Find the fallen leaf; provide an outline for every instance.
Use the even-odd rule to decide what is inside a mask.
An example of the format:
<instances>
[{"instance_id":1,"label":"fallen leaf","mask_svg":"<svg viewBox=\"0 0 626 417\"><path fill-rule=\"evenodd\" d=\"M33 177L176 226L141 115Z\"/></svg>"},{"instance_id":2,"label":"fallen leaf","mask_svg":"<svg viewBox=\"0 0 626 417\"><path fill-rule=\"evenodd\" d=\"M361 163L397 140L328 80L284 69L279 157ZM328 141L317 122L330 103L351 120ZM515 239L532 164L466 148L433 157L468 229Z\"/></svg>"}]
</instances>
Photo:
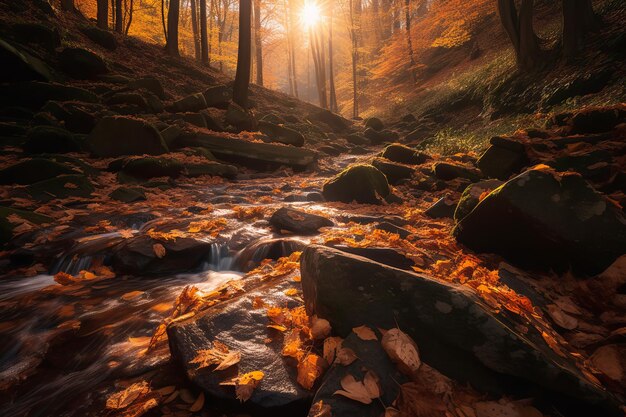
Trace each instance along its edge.
<instances>
[{"instance_id":1,"label":"fallen leaf","mask_svg":"<svg viewBox=\"0 0 626 417\"><path fill-rule=\"evenodd\" d=\"M126 301L132 300L138 297L144 293L143 291L130 291L132 292L128 292L122 295L121 298Z\"/></svg>"},{"instance_id":2,"label":"fallen leaf","mask_svg":"<svg viewBox=\"0 0 626 417\"><path fill-rule=\"evenodd\" d=\"M215 369L217 371L224 370L239 363L241 359L241 353L238 351L231 351L226 355L222 361Z\"/></svg>"},{"instance_id":3,"label":"fallen leaf","mask_svg":"<svg viewBox=\"0 0 626 417\"><path fill-rule=\"evenodd\" d=\"M383 348L392 361L397 365L399 370L405 374L411 376L415 375L421 364L417 346L413 340L405 333L398 329L395 328L388 331L384 336L381 343Z\"/></svg>"},{"instance_id":4,"label":"fallen leaf","mask_svg":"<svg viewBox=\"0 0 626 417\"><path fill-rule=\"evenodd\" d=\"M336 353L337 349L341 347L342 341L341 337L330 337L325 339L323 347L323 356L328 364L332 364L335 358Z\"/></svg>"},{"instance_id":5,"label":"fallen leaf","mask_svg":"<svg viewBox=\"0 0 626 417\"><path fill-rule=\"evenodd\" d=\"M204 405L205 397L203 392L201 392L195 401L191 406L188 411L195 412L199 411L202 409Z\"/></svg>"},{"instance_id":6,"label":"fallen leaf","mask_svg":"<svg viewBox=\"0 0 626 417\"><path fill-rule=\"evenodd\" d=\"M243 402L247 401L252 395L254 390L259 384L264 377L264 373L261 371L254 371L245 374L234 379L220 383L220 385L235 385L236 398Z\"/></svg>"},{"instance_id":7,"label":"fallen leaf","mask_svg":"<svg viewBox=\"0 0 626 417\"><path fill-rule=\"evenodd\" d=\"M372 340L379 340L373 330L368 327L363 325L363 326L356 327L351 330L361 339L365 341Z\"/></svg>"},{"instance_id":8,"label":"fallen leaf","mask_svg":"<svg viewBox=\"0 0 626 417\"><path fill-rule=\"evenodd\" d=\"M149 392L150 389L148 384L145 380L131 385L125 389L119 392L113 394L108 397L106 403L106 408L113 409L122 409L127 407L135 401L140 396Z\"/></svg>"},{"instance_id":9,"label":"fallen leaf","mask_svg":"<svg viewBox=\"0 0 626 417\"><path fill-rule=\"evenodd\" d=\"M213 348L209 349L198 350L196 357L189 362L193 364L198 364L198 369L214 365L218 366L214 369L218 371L226 369L240 362L241 358L240 352L235 350L231 351L226 345L218 341L212 341Z\"/></svg>"},{"instance_id":10,"label":"fallen leaf","mask_svg":"<svg viewBox=\"0 0 626 417\"><path fill-rule=\"evenodd\" d=\"M303 361L299 362L297 368L297 381L304 389L311 390L317 380L323 373L327 365L323 358L315 354L311 353L306 356Z\"/></svg>"},{"instance_id":11,"label":"fallen leaf","mask_svg":"<svg viewBox=\"0 0 626 417\"><path fill-rule=\"evenodd\" d=\"M329 321L325 319L318 318L317 315L314 315L311 320L312 323L311 328L311 335L314 340L319 340L327 338L330 334L331 328Z\"/></svg>"},{"instance_id":12,"label":"fallen leaf","mask_svg":"<svg viewBox=\"0 0 626 417\"><path fill-rule=\"evenodd\" d=\"M295 288L291 288L284 291L284 294L288 296L294 296L298 294L298 290Z\"/></svg>"},{"instance_id":13,"label":"fallen leaf","mask_svg":"<svg viewBox=\"0 0 626 417\"><path fill-rule=\"evenodd\" d=\"M400 385L400 393L396 401L400 416L430 416L434 417L444 416L447 408L441 397L434 394L422 384L418 384L414 382L410 382Z\"/></svg>"},{"instance_id":14,"label":"fallen leaf","mask_svg":"<svg viewBox=\"0 0 626 417\"><path fill-rule=\"evenodd\" d=\"M346 366L349 365L354 362L357 358L356 354L355 353L352 349L343 347L336 351L336 363Z\"/></svg>"},{"instance_id":15,"label":"fallen leaf","mask_svg":"<svg viewBox=\"0 0 626 417\"><path fill-rule=\"evenodd\" d=\"M153 245L153 250L155 254L159 259L163 258L166 254L166 252L165 248L162 244L158 243L157 243Z\"/></svg>"},{"instance_id":16,"label":"fallen leaf","mask_svg":"<svg viewBox=\"0 0 626 417\"><path fill-rule=\"evenodd\" d=\"M332 415L331 406L327 404L324 404L322 400L320 400L312 405L309 411L308 417L332 417Z\"/></svg>"},{"instance_id":17,"label":"fallen leaf","mask_svg":"<svg viewBox=\"0 0 626 417\"><path fill-rule=\"evenodd\" d=\"M380 397L381 393L379 383L379 379L377 375L372 371L368 370L365 375L363 383L371 399Z\"/></svg>"},{"instance_id":18,"label":"fallen leaf","mask_svg":"<svg viewBox=\"0 0 626 417\"><path fill-rule=\"evenodd\" d=\"M338 390L333 393L333 395L341 395L358 402L365 404L370 404L373 398L377 398L378 396L372 397L370 393L362 381L356 381L355 377L350 374L347 374L342 378L341 383L342 390Z\"/></svg>"},{"instance_id":19,"label":"fallen leaf","mask_svg":"<svg viewBox=\"0 0 626 417\"><path fill-rule=\"evenodd\" d=\"M64 272L58 272L58 273L54 275L54 279L58 284L63 285L72 285L76 283L76 279L71 275Z\"/></svg>"},{"instance_id":20,"label":"fallen leaf","mask_svg":"<svg viewBox=\"0 0 626 417\"><path fill-rule=\"evenodd\" d=\"M605 345L597 349L590 357L590 361L594 368L606 375L610 378L617 381L621 381L624 376L624 370L620 360L621 354L618 346L614 345Z\"/></svg>"}]
</instances>

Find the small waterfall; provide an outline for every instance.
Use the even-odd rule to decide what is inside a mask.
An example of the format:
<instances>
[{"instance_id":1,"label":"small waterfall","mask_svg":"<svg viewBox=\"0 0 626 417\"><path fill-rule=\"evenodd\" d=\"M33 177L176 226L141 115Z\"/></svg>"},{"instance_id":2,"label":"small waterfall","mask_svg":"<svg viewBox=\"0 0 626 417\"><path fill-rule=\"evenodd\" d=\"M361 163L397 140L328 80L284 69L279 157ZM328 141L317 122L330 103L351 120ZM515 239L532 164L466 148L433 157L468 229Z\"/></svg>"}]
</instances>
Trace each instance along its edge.
<instances>
[{"instance_id":1,"label":"small waterfall","mask_svg":"<svg viewBox=\"0 0 626 417\"><path fill-rule=\"evenodd\" d=\"M83 237L76 240L72 248L66 253L60 257L50 270L50 274L54 275L59 272L64 272L72 275L76 275L82 270L88 270L91 265L95 262L103 262L109 254L109 249L125 239L117 232L111 232L102 234Z\"/></svg>"},{"instance_id":2,"label":"small waterfall","mask_svg":"<svg viewBox=\"0 0 626 417\"><path fill-rule=\"evenodd\" d=\"M227 271L232 270L233 264L233 258L227 245L218 243L212 243L210 249L209 262L206 264L204 269L215 271Z\"/></svg>"}]
</instances>

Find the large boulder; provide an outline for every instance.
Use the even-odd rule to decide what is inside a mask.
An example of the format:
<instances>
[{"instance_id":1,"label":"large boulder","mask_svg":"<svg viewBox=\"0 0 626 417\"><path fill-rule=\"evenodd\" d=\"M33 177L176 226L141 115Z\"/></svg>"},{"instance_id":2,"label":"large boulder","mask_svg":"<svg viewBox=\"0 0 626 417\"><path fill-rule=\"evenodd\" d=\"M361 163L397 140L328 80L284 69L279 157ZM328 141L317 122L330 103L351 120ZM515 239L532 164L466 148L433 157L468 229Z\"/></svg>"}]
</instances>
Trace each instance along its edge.
<instances>
[{"instance_id":1,"label":"large boulder","mask_svg":"<svg viewBox=\"0 0 626 417\"><path fill-rule=\"evenodd\" d=\"M239 271L247 272L257 267L263 260L268 259L276 260L282 257L289 257L293 252L305 250L306 243L300 240L293 238L284 238L270 239L264 238L247 245L238 252L233 262L233 266Z\"/></svg>"},{"instance_id":2,"label":"large boulder","mask_svg":"<svg viewBox=\"0 0 626 417\"><path fill-rule=\"evenodd\" d=\"M14 184L27 185L61 175L77 173L78 172L66 165L43 158L34 158L19 162L1 170L0 171L0 184Z\"/></svg>"},{"instance_id":3,"label":"large boulder","mask_svg":"<svg viewBox=\"0 0 626 417\"><path fill-rule=\"evenodd\" d=\"M45 202L54 199L62 199L72 197L89 198L94 190L93 184L86 176L82 175L71 174L69 175L62 175L52 178L34 183L27 187L27 192L37 201Z\"/></svg>"},{"instance_id":4,"label":"large boulder","mask_svg":"<svg viewBox=\"0 0 626 417\"><path fill-rule=\"evenodd\" d=\"M61 45L61 39L59 31L56 27L38 23L20 22L12 25L11 30L11 35L21 44L30 44L40 46L50 51L55 51L53 50Z\"/></svg>"},{"instance_id":5,"label":"large boulder","mask_svg":"<svg viewBox=\"0 0 626 417\"><path fill-rule=\"evenodd\" d=\"M153 77L146 77L134 80L133 80L128 83L128 88L138 90L142 89L150 92L156 96L160 99L165 99L166 95L163 87L160 81Z\"/></svg>"},{"instance_id":6,"label":"large boulder","mask_svg":"<svg viewBox=\"0 0 626 417\"><path fill-rule=\"evenodd\" d=\"M208 107L226 107L230 101L232 94L231 90L225 85L218 85L209 88L202 93L204 97L206 103Z\"/></svg>"},{"instance_id":7,"label":"large boulder","mask_svg":"<svg viewBox=\"0 0 626 417\"><path fill-rule=\"evenodd\" d=\"M283 207L273 213L269 221L272 226L279 231L284 230L298 234L306 235L310 234L314 234L318 232L321 227L331 227L335 224L325 217L286 207Z\"/></svg>"},{"instance_id":8,"label":"large boulder","mask_svg":"<svg viewBox=\"0 0 626 417\"><path fill-rule=\"evenodd\" d=\"M446 181L460 178L467 179L474 182L479 180L481 176L480 172L477 170L463 165L440 161L434 163L432 167L432 173L437 178Z\"/></svg>"},{"instance_id":9,"label":"large boulder","mask_svg":"<svg viewBox=\"0 0 626 417\"><path fill-rule=\"evenodd\" d=\"M207 108L207 104L204 97L201 93L197 93L185 97L179 100L174 102L172 106L176 112L196 112Z\"/></svg>"},{"instance_id":10,"label":"large boulder","mask_svg":"<svg viewBox=\"0 0 626 417\"><path fill-rule=\"evenodd\" d=\"M109 72L107 65L103 59L98 55L88 50L82 48L66 47L59 55L59 61L64 71L72 77L78 79L95 79L97 76L105 74Z\"/></svg>"},{"instance_id":11,"label":"large boulder","mask_svg":"<svg viewBox=\"0 0 626 417\"><path fill-rule=\"evenodd\" d=\"M117 49L118 43L114 35L110 32L99 28L94 26L89 26L81 29L82 32L93 42L111 51Z\"/></svg>"},{"instance_id":12,"label":"large boulder","mask_svg":"<svg viewBox=\"0 0 626 417\"><path fill-rule=\"evenodd\" d=\"M153 239L146 235L141 235L125 240L115 251L112 260L114 270L118 273L142 276L151 275L163 275L190 271L199 268L206 261L210 261L210 256L212 243L199 239L186 237L160 240ZM155 247L158 243L163 246L165 253L159 253Z\"/></svg>"},{"instance_id":13,"label":"large boulder","mask_svg":"<svg viewBox=\"0 0 626 417\"><path fill-rule=\"evenodd\" d=\"M283 278L269 286L249 291L234 299L210 308L189 319L174 323L167 328L169 343L173 358L183 369L191 381L212 397L224 402L234 401L236 395L232 386L219 385L225 380L252 371L262 371L265 376L246 403L258 409L265 409L263 415L304 415L306 406L312 395L296 383L296 366L290 366L282 354L284 339L277 330L267 327L274 323L269 319L266 308L254 308L255 299L262 299L265 304L289 308L297 307L299 302L283 293L287 290L293 288L295 284L289 279ZM222 371L214 371L211 367L199 368L192 362L200 350L212 348L215 341L223 343L232 351L236 350L241 353L241 360L238 364Z\"/></svg>"},{"instance_id":14,"label":"large boulder","mask_svg":"<svg viewBox=\"0 0 626 417\"><path fill-rule=\"evenodd\" d=\"M36 126L28 132L26 141L23 146L24 151L30 154L53 153L62 153L77 152L82 150L82 143L74 134L64 129L51 126Z\"/></svg>"},{"instance_id":15,"label":"large boulder","mask_svg":"<svg viewBox=\"0 0 626 417\"><path fill-rule=\"evenodd\" d=\"M47 216L27 211L6 207L0 207L0 244L4 244L12 240L14 229L20 225L20 222L16 221L16 218L31 223L39 225L49 223L53 223L54 219Z\"/></svg>"},{"instance_id":16,"label":"large boulder","mask_svg":"<svg viewBox=\"0 0 626 417\"><path fill-rule=\"evenodd\" d=\"M498 179L504 181L508 180L513 175L519 173L521 169L529 164L529 158L528 158L523 144L510 139L498 137L491 138L491 145L481 156L477 162L477 166L485 176Z\"/></svg>"},{"instance_id":17,"label":"large boulder","mask_svg":"<svg viewBox=\"0 0 626 417\"><path fill-rule=\"evenodd\" d=\"M414 149L404 145L394 143L386 147L381 154L381 156L392 161L405 164L409 164L416 165L421 164L432 158L428 155L420 152Z\"/></svg>"},{"instance_id":18,"label":"large boulder","mask_svg":"<svg viewBox=\"0 0 626 417\"><path fill-rule=\"evenodd\" d=\"M156 155L168 152L168 148L158 130L150 124L142 120L123 116L114 116L101 119L89 136L87 140L87 144L92 153L96 156L101 157L108 157L126 155L138 155L147 154Z\"/></svg>"},{"instance_id":19,"label":"large boulder","mask_svg":"<svg viewBox=\"0 0 626 417\"><path fill-rule=\"evenodd\" d=\"M580 111L573 115L569 121L571 128L571 133L576 134L595 133L606 132L611 130L620 123L626 121L626 105L620 105L612 107L590 108Z\"/></svg>"},{"instance_id":20,"label":"large boulder","mask_svg":"<svg viewBox=\"0 0 626 417\"><path fill-rule=\"evenodd\" d=\"M327 201L338 201L349 203L354 201L358 203L367 204L380 204L385 197L389 196L390 192L389 184L385 175L375 167L370 165L354 165L349 167L325 183L323 187L322 193Z\"/></svg>"},{"instance_id":21,"label":"large boulder","mask_svg":"<svg viewBox=\"0 0 626 417\"><path fill-rule=\"evenodd\" d=\"M124 176L128 176L131 180L146 180L157 177L164 177L177 178L183 173L184 167L183 163L173 158L161 157L142 157L138 158L132 158L125 162L121 171Z\"/></svg>"},{"instance_id":22,"label":"large boulder","mask_svg":"<svg viewBox=\"0 0 626 417\"><path fill-rule=\"evenodd\" d=\"M235 103L229 103L225 116L226 122L239 130L243 130L252 131L256 130L257 126L257 122L252 112L243 108Z\"/></svg>"},{"instance_id":23,"label":"large boulder","mask_svg":"<svg viewBox=\"0 0 626 417\"><path fill-rule=\"evenodd\" d=\"M489 180L485 180L468 185L463 192L455 209L453 217L457 223L461 220L474 209L481 199L504 183L496 179L491 179Z\"/></svg>"},{"instance_id":24,"label":"large boulder","mask_svg":"<svg viewBox=\"0 0 626 417\"><path fill-rule=\"evenodd\" d=\"M253 142L231 137L199 133L181 140L181 145L186 146L206 148L217 157L223 160L230 161L258 169L274 169L279 166L283 165L291 167L297 170L303 170L313 165L317 158L316 154L311 150L277 144Z\"/></svg>"},{"instance_id":25,"label":"large boulder","mask_svg":"<svg viewBox=\"0 0 626 417\"><path fill-rule=\"evenodd\" d=\"M477 251L498 253L513 262L529 267L552 268L563 271L570 267L579 272L594 274L601 272L626 251L626 219L623 212L601 194L596 191L578 174L557 174L550 171L534 169L520 174L492 192L458 223L453 232L458 241Z\"/></svg>"},{"instance_id":26,"label":"large boulder","mask_svg":"<svg viewBox=\"0 0 626 417\"><path fill-rule=\"evenodd\" d=\"M270 138L272 141L299 147L304 146L305 138L303 134L290 128L265 121L259 121L258 126L259 130Z\"/></svg>"},{"instance_id":27,"label":"large boulder","mask_svg":"<svg viewBox=\"0 0 626 417\"><path fill-rule=\"evenodd\" d=\"M78 101L88 103L96 103L100 100L96 95L82 88L69 86L54 83L50 83L35 81L24 83L15 83L0 85L0 103L5 106L18 106L25 107L32 110L38 110L50 100L65 101Z\"/></svg>"},{"instance_id":28,"label":"large boulder","mask_svg":"<svg viewBox=\"0 0 626 417\"><path fill-rule=\"evenodd\" d=\"M620 416L618 404L605 390L589 381L577 367L571 358L559 356L545 341L540 331L529 325L523 334L518 332L515 319L503 313L495 312L467 287L440 281L426 276L394 268L330 248L313 245L303 251L301 259L301 272L303 292L307 312L329 320L334 332L343 337L349 335L352 328L363 325L373 328L389 329L399 327L413 338L419 347L422 360L446 375L461 382L467 382L479 389L494 392L500 391L507 383L514 383L518 388L524 384L568 396L570 403L580 404L583 409Z\"/></svg>"},{"instance_id":29,"label":"large boulder","mask_svg":"<svg viewBox=\"0 0 626 417\"><path fill-rule=\"evenodd\" d=\"M3 63L0 66L0 82L38 81L50 81L53 77L50 68L42 61L25 52L22 52L6 42L0 39L0 61Z\"/></svg>"},{"instance_id":30,"label":"large boulder","mask_svg":"<svg viewBox=\"0 0 626 417\"><path fill-rule=\"evenodd\" d=\"M398 163L392 162L384 158L373 158L372 165L384 174L390 184L396 184L405 179L410 179L415 172L414 168L409 166Z\"/></svg>"},{"instance_id":31,"label":"large boulder","mask_svg":"<svg viewBox=\"0 0 626 417\"><path fill-rule=\"evenodd\" d=\"M384 129L384 123L379 118L375 117L370 117L365 120L364 125L365 127L373 129L377 131L380 131Z\"/></svg>"},{"instance_id":32,"label":"large boulder","mask_svg":"<svg viewBox=\"0 0 626 417\"><path fill-rule=\"evenodd\" d=\"M315 121L320 122L326 125L331 128L334 132L339 133L346 131L349 128L350 124L347 120L340 116L328 110L320 110L315 112L308 115L307 118L311 121Z\"/></svg>"}]
</instances>

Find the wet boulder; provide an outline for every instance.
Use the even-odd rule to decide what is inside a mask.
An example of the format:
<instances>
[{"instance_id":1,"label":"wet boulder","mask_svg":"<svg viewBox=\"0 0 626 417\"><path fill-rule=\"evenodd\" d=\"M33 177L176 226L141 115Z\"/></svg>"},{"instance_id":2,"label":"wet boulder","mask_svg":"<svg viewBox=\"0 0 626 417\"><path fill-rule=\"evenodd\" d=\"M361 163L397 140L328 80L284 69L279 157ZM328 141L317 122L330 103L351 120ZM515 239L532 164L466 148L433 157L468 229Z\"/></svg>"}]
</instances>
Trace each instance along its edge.
<instances>
[{"instance_id":1,"label":"wet boulder","mask_svg":"<svg viewBox=\"0 0 626 417\"><path fill-rule=\"evenodd\" d=\"M27 185L61 175L77 173L74 169L63 164L43 158L34 158L19 162L1 170L0 171L0 184L14 184Z\"/></svg>"},{"instance_id":2,"label":"wet boulder","mask_svg":"<svg viewBox=\"0 0 626 417\"><path fill-rule=\"evenodd\" d=\"M431 159L429 155L425 154L407 146L396 143L386 146L381 155L382 157L394 162L413 165L419 165Z\"/></svg>"},{"instance_id":3,"label":"wet boulder","mask_svg":"<svg viewBox=\"0 0 626 417\"><path fill-rule=\"evenodd\" d=\"M77 138L77 136L62 128L50 126L38 126L33 128L28 132L26 140L23 146L24 151L29 154L54 153L61 153L78 152L82 150L83 146L82 141Z\"/></svg>"},{"instance_id":4,"label":"wet boulder","mask_svg":"<svg viewBox=\"0 0 626 417\"><path fill-rule=\"evenodd\" d=\"M189 177L197 177L206 175L209 176L217 176L230 179L234 179L237 175L238 171L237 167L227 164L220 163L216 161L209 161L201 163L185 163L184 167L185 169L184 174Z\"/></svg>"},{"instance_id":5,"label":"wet boulder","mask_svg":"<svg viewBox=\"0 0 626 417\"><path fill-rule=\"evenodd\" d=\"M328 181L323 186L322 193L327 201L340 201L346 203L355 202L363 204L380 204L390 193L389 185L386 176L376 168L370 165L354 165L347 168L336 176Z\"/></svg>"},{"instance_id":6,"label":"wet boulder","mask_svg":"<svg viewBox=\"0 0 626 417\"><path fill-rule=\"evenodd\" d=\"M365 120L364 125L365 127L373 129L377 131L380 131L384 129L384 125L380 118L374 117L370 117Z\"/></svg>"},{"instance_id":7,"label":"wet boulder","mask_svg":"<svg viewBox=\"0 0 626 417\"><path fill-rule=\"evenodd\" d=\"M481 197L485 197L489 193L503 184L503 182L495 179L486 180L471 184L465 188L454 211L454 218L457 223L461 220L474 209L481 199Z\"/></svg>"},{"instance_id":8,"label":"wet boulder","mask_svg":"<svg viewBox=\"0 0 626 417\"><path fill-rule=\"evenodd\" d=\"M318 233L320 228L325 227L331 227L335 224L325 217L286 207L283 207L274 212L269 220L270 225L279 231L284 230L297 234L306 235Z\"/></svg>"},{"instance_id":9,"label":"wet boulder","mask_svg":"<svg viewBox=\"0 0 626 417\"><path fill-rule=\"evenodd\" d=\"M304 146L305 138L303 134L293 129L280 125L261 120L258 124L258 127L261 132L270 137L272 141L299 147Z\"/></svg>"},{"instance_id":10,"label":"wet boulder","mask_svg":"<svg viewBox=\"0 0 626 417\"><path fill-rule=\"evenodd\" d=\"M458 241L479 252L493 252L501 255L513 262L527 267L548 268L563 271L571 267L576 271L588 274L596 274L602 271L626 251L626 219L623 212L590 186L583 178L576 174L557 174L548 170L535 169L520 174L492 192L480 201L477 206L458 223L453 232Z\"/></svg>"},{"instance_id":11,"label":"wet boulder","mask_svg":"<svg viewBox=\"0 0 626 417\"><path fill-rule=\"evenodd\" d=\"M53 218L43 215L23 210L0 206L0 244L4 244L11 241L13 237L13 230L21 224L15 221L15 216L27 222L37 225L51 223L55 222Z\"/></svg>"},{"instance_id":12,"label":"wet boulder","mask_svg":"<svg viewBox=\"0 0 626 417\"><path fill-rule=\"evenodd\" d=\"M251 244L246 245L237 255L234 261L234 265L238 270L246 272L256 268L263 260L268 259L276 260L282 257L287 257L294 252L304 250L306 243L300 240L292 238L280 238L276 239L261 239Z\"/></svg>"},{"instance_id":13,"label":"wet boulder","mask_svg":"<svg viewBox=\"0 0 626 417\"><path fill-rule=\"evenodd\" d=\"M85 27L80 30L85 34L85 36L98 45L108 50L114 51L113 50L117 49L118 43L114 35L109 31L98 28L98 27L91 26L89 27Z\"/></svg>"},{"instance_id":14,"label":"wet boulder","mask_svg":"<svg viewBox=\"0 0 626 417\"><path fill-rule=\"evenodd\" d=\"M266 308L254 308L254 299L260 297L265 304L291 308L297 307L299 302L283 293L295 285L289 278L282 278L269 286L251 290L225 303L219 304L204 311L189 319L174 323L168 327L167 331L170 348L174 361L181 366L190 380L212 398L225 402L235 401L234 387L219 384L227 379L253 371L261 370L265 375L246 403L264 411L266 415L304 415L312 394L301 387L296 381L296 367L289 365L281 353L283 348L283 337L278 331L267 327L272 323L268 317ZM192 362L200 350L210 349L215 341L221 342L232 351L236 350L241 353L241 362L222 371L214 371L211 367L199 368Z\"/></svg>"},{"instance_id":15,"label":"wet boulder","mask_svg":"<svg viewBox=\"0 0 626 417\"><path fill-rule=\"evenodd\" d=\"M0 59L3 63L0 66L0 81L5 82L34 81L50 81L53 77L50 68L42 61L25 52L20 51L0 38Z\"/></svg>"},{"instance_id":16,"label":"wet boulder","mask_svg":"<svg viewBox=\"0 0 626 417\"><path fill-rule=\"evenodd\" d=\"M153 239L147 235L140 235L124 241L117 247L112 258L113 267L115 271L124 274L142 276L149 275L153 276L192 271L200 267L205 261L209 261L211 250L211 242L188 237L180 237L173 239L165 239L161 240ZM163 247L164 253L158 248L157 244Z\"/></svg>"},{"instance_id":17,"label":"wet boulder","mask_svg":"<svg viewBox=\"0 0 626 417\"><path fill-rule=\"evenodd\" d=\"M168 149L158 130L150 124L142 120L124 116L113 116L101 119L89 136L87 140L87 144L93 155L100 157L111 157L125 155L140 155L144 154L157 155L168 152Z\"/></svg>"},{"instance_id":18,"label":"wet boulder","mask_svg":"<svg viewBox=\"0 0 626 417\"><path fill-rule=\"evenodd\" d=\"M412 271L412 267L415 266L415 263L399 252L391 248L385 247L354 247L346 245L331 245L333 248L338 249L344 252L366 258L376 262L396 268Z\"/></svg>"},{"instance_id":19,"label":"wet boulder","mask_svg":"<svg viewBox=\"0 0 626 417\"><path fill-rule=\"evenodd\" d=\"M481 177L480 171L463 165L446 162L435 162L432 167L432 173L436 178L447 181L459 178L467 179L474 182L479 180Z\"/></svg>"},{"instance_id":20,"label":"wet boulder","mask_svg":"<svg viewBox=\"0 0 626 417\"><path fill-rule=\"evenodd\" d=\"M384 174L387 178L389 184L396 184L403 180L411 178L415 171L412 167L404 165L400 163L395 163L383 158L373 158L372 165Z\"/></svg>"},{"instance_id":21,"label":"wet boulder","mask_svg":"<svg viewBox=\"0 0 626 417\"><path fill-rule=\"evenodd\" d=\"M89 198L94 190L93 184L86 176L82 175L71 174L69 175L62 175L52 178L34 183L27 187L27 191L34 200L45 202L54 199L60 199L72 197Z\"/></svg>"},{"instance_id":22,"label":"wet boulder","mask_svg":"<svg viewBox=\"0 0 626 417\"><path fill-rule=\"evenodd\" d=\"M477 165L482 173L487 177L494 178L504 181L508 180L513 175L519 173L521 169L530 163L523 144L507 138L495 137L490 140L491 145L481 156L477 162Z\"/></svg>"},{"instance_id":23,"label":"wet boulder","mask_svg":"<svg viewBox=\"0 0 626 417\"><path fill-rule=\"evenodd\" d=\"M421 359L445 375L463 383L469 383L478 389L492 392L502 390L503 384L514 383L518 388L524 385L562 394L590 410L600 410L616 415L619 403L602 388L589 381L576 366L573 359L559 356L545 341L539 331L531 326L522 334L516 330L514 317L495 312L467 287L449 283L411 272L394 268L360 257L322 246L310 245L301 256L301 272L303 292L307 312L329 320L335 334L344 337L349 335L352 328L363 325L375 328L389 329L398 327L411 336L419 347Z\"/></svg>"},{"instance_id":24,"label":"wet boulder","mask_svg":"<svg viewBox=\"0 0 626 417\"><path fill-rule=\"evenodd\" d=\"M104 60L98 55L88 50L82 48L66 47L59 55L59 61L63 70L73 78L78 79L94 79L100 75L107 74L109 70Z\"/></svg>"}]
</instances>

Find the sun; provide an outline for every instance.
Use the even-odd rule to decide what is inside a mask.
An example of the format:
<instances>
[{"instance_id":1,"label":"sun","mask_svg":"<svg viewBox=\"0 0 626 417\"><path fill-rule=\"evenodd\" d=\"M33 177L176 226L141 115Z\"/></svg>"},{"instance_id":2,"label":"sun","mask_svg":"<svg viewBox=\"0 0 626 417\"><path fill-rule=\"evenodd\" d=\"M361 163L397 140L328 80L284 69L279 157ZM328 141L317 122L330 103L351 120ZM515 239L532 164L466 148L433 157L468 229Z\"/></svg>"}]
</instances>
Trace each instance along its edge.
<instances>
[{"instance_id":1,"label":"sun","mask_svg":"<svg viewBox=\"0 0 626 417\"><path fill-rule=\"evenodd\" d=\"M316 26L321 20L321 11L319 5L314 2L308 1L304 5L300 13L300 20L303 26L305 26L307 29Z\"/></svg>"}]
</instances>

